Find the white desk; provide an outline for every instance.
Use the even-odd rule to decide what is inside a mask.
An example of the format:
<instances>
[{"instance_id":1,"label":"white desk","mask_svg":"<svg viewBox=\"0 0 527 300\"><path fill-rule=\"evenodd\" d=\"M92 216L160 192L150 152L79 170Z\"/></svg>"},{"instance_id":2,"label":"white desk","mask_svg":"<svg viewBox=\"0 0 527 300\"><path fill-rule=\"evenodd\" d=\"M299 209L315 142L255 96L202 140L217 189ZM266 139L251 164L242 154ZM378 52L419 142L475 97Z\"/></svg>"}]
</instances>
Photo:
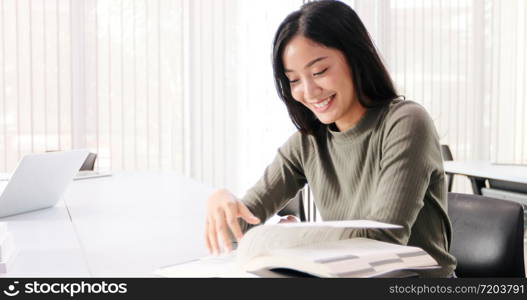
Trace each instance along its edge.
<instances>
[{"instance_id":1,"label":"white desk","mask_svg":"<svg viewBox=\"0 0 527 300\"><path fill-rule=\"evenodd\" d=\"M207 254L203 239L206 200L212 189L192 180L171 172L144 172L142 173L117 173L113 176L73 182L65 195L62 203L52 208L1 219L8 222L8 228L13 233L19 253L15 259L10 272L4 275L10 277L38 277L43 276L78 277L92 276L97 277L149 277L156 268L176 262L199 257Z\"/></svg>"},{"instance_id":2,"label":"white desk","mask_svg":"<svg viewBox=\"0 0 527 300\"><path fill-rule=\"evenodd\" d=\"M17 250L17 254L9 265L8 273L1 276L16 277L58 277L62 276L75 277L85 277L90 276L87 265L83 257L81 248L65 207L63 200L57 205L51 208L34 212L0 219L8 222L8 229L13 235Z\"/></svg>"},{"instance_id":3,"label":"white desk","mask_svg":"<svg viewBox=\"0 0 527 300\"><path fill-rule=\"evenodd\" d=\"M527 185L527 166L523 165L506 165L496 164L486 161L444 161L444 167L446 173L463 175L467 176L471 179L474 192L477 194L481 194L481 190L485 185L485 180L494 180L522 185Z\"/></svg>"}]
</instances>

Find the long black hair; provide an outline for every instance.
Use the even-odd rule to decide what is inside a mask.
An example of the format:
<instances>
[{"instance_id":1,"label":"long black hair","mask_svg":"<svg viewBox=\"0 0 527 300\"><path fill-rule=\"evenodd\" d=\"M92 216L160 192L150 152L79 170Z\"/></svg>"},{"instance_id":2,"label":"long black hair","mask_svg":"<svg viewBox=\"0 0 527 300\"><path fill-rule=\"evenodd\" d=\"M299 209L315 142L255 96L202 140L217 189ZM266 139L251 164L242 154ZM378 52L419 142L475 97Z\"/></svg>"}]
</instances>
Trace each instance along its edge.
<instances>
[{"instance_id":1,"label":"long black hair","mask_svg":"<svg viewBox=\"0 0 527 300\"><path fill-rule=\"evenodd\" d=\"M353 9L340 1L322 0L305 4L298 10L288 15L280 25L275 35L273 46L273 68L276 88L280 97L285 103L293 123L303 134L314 134L317 129L322 124L310 110L292 97L289 80L286 76L282 59L282 55L285 47L294 36L301 35L323 46L340 50L345 57L349 67L357 98L364 107L369 108L384 105L399 97L395 89L393 82L379 55L367 30Z\"/></svg>"}]
</instances>

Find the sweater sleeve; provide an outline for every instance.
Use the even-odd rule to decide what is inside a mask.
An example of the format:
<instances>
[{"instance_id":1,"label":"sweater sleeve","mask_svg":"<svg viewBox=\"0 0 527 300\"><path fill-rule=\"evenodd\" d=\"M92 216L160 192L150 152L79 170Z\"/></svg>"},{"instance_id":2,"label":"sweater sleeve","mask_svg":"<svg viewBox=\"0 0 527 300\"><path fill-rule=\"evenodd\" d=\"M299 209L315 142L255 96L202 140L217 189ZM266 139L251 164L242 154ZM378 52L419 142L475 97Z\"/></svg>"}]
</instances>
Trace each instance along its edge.
<instances>
[{"instance_id":1,"label":"sweater sleeve","mask_svg":"<svg viewBox=\"0 0 527 300\"><path fill-rule=\"evenodd\" d=\"M409 239L412 228L424 203L425 195L430 184L437 178L443 178L435 175L437 170L442 170L442 162L438 137L432 120L424 108L417 104L400 105L390 112L383 135L383 141L380 147L381 155L378 180L373 198L368 200L372 202L366 215L368 219L389 223L401 225L403 229L391 230L368 229L351 231L350 237L366 237L406 245Z\"/></svg>"},{"instance_id":2,"label":"sweater sleeve","mask_svg":"<svg viewBox=\"0 0 527 300\"><path fill-rule=\"evenodd\" d=\"M306 179L303 166L303 147L307 146L307 139L301 136L300 132L295 132L284 145L280 147L273 161L265 170L264 174L252 188L248 190L244 197L240 200L249 208L249 210L263 222L287 204L287 202L295 196L298 190L302 188L306 183ZM240 223L244 232L251 227L247 223L240 219Z\"/></svg>"}]
</instances>

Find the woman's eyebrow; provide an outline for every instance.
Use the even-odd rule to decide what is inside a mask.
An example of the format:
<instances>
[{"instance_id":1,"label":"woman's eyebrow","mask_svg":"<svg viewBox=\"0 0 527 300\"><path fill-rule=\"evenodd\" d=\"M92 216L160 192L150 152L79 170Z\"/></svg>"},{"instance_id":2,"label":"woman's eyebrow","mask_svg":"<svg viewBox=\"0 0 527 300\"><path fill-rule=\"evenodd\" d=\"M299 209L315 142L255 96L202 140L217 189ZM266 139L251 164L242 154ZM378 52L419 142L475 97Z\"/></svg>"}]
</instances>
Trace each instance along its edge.
<instances>
[{"instance_id":1,"label":"woman's eyebrow","mask_svg":"<svg viewBox=\"0 0 527 300\"><path fill-rule=\"evenodd\" d=\"M327 56L323 56L325 57L320 57L313 60L306 64L307 65L303 68L305 69L322 60L327 58ZM294 71L292 70L285 69L285 73L292 72Z\"/></svg>"}]
</instances>

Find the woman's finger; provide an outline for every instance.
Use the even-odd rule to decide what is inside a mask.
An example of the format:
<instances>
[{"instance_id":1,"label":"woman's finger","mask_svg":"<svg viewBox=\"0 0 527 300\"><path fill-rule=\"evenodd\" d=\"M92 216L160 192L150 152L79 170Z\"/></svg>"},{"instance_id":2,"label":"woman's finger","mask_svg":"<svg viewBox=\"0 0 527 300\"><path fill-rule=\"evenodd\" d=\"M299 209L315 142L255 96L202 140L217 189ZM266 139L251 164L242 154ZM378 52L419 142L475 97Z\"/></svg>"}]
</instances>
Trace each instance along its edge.
<instances>
[{"instance_id":1,"label":"woman's finger","mask_svg":"<svg viewBox=\"0 0 527 300\"><path fill-rule=\"evenodd\" d=\"M213 219L211 219L209 224L209 228L208 233L209 242L211 246L213 254L215 255L219 254L219 249L218 245L216 229L215 220Z\"/></svg>"},{"instance_id":2,"label":"woman's finger","mask_svg":"<svg viewBox=\"0 0 527 300\"><path fill-rule=\"evenodd\" d=\"M259 218L258 218L252 214L252 212L240 201L237 202L238 207L238 211L239 217L240 217L246 221L247 223L255 225L260 223L260 222Z\"/></svg>"},{"instance_id":3,"label":"woman's finger","mask_svg":"<svg viewBox=\"0 0 527 300\"><path fill-rule=\"evenodd\" d=\"M216 225L216 231L222 240L224 247L227 251L231 251L231 243L228 232L229 229L227 227L225 215L222 210L222 212L220 216L216 215L215 221Z\"/></svg>"},{"instance_id":4,"label":"woman's finger","mask_svg":"<svg viewBox=\"0 0 527 300\"><path fill-rule=\"evenodd\" d=\"M237 241L239 242L243 235L242 231L239 224L237 214L237 209L238 209L236 205L225 211L225 215L227 224Z\"/></svg>"},{"instance_id":5,"label":"woman's finger","mask_svg":"<svg viewBox=\"0 0 527 300\"><path fill-rule=\"evenodd\" d=\"M207 249L210 255L213 251L212 250L211 244L209 240L209 236L210 224L209 220L207 218L205 225L205 229L204 233L205 243Z\"/></svg>"}]
</instances>

